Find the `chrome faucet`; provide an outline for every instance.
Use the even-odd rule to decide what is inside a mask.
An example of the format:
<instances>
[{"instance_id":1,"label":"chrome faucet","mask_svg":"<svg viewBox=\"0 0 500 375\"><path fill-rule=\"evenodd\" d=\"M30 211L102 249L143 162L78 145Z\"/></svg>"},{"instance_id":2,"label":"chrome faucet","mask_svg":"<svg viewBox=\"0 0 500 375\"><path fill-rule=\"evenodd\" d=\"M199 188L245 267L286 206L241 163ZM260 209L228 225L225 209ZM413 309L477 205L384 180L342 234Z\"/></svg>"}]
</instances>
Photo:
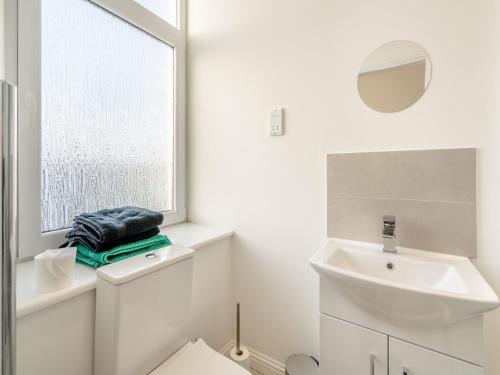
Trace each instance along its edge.
<instances>
[{"instance_id":1,"label":"chrome faucet","mask_svg":"<svg viewBox=\"0 0 500 375\"><path fill-rule=\"evenodd\" d=\"M395 216L389 215L383 215L383 229L382 233L383 241L383 252L397 253L396 244L396 235L395 231L396 227L396 220Z\"/></svg>"}]
</instances>

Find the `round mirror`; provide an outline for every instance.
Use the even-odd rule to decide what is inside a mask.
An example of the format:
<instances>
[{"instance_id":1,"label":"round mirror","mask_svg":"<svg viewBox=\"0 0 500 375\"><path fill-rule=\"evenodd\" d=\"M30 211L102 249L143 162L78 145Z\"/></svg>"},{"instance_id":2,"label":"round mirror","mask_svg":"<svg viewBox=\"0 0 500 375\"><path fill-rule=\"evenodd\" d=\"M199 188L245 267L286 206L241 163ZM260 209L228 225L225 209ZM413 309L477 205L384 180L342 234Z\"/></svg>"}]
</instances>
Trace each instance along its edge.
<instances>
[{"instance_id":1,"label":"round mirror","mask_svg":"<svg viewBox=\"0 0 500 375\"><path fill-rule=\"evenodd\" d=\"M374 110L387 113L400 111L410 106L419 100L429 85L431 77L431 64L429 56L421 46L413 42L407 41L392 41L381 46L372 52L365 60L358 74L358 91L363 101Z\"/></svg>"}]
</instances>

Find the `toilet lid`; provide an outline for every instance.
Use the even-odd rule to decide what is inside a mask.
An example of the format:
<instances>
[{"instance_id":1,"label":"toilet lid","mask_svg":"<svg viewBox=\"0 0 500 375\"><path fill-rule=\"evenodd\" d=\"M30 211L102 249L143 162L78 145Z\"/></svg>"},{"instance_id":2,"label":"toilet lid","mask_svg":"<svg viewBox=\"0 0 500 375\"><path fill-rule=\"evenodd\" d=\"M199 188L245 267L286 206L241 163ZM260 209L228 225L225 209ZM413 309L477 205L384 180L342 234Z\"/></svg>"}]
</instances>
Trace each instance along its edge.
<instances>
[{"instance_id":1,"label":"toilet lid","mask_svg":"<svg viewBox=\"0 0 500 375\"><path fill-rule=\"evenodd\" d=\"M226 357L210 348L201 338L194 343L189 342L152 372L149 375L251 375L248 371L243 368Z\"/></svg>"}]
</instances>

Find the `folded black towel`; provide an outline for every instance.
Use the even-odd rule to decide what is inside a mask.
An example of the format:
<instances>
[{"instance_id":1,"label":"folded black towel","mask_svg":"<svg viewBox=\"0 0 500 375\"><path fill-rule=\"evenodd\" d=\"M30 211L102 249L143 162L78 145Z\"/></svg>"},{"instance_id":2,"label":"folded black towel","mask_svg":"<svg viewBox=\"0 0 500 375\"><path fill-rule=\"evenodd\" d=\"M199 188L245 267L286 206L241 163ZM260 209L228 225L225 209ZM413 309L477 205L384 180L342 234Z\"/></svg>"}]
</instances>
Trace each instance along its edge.
<instances>
[{"instance_id":1,"label":"folded black towel","mask_svg":"<svg viewBox=\"0 0 500 375\"><path fill-rule=\"evenodd\" d=\"M158 226L163 222L163 214L142 208L134 207L122 207L120 208L106 209L98 211L94 213L85 213L75 217L74 222L73 229L66 234L66 241L61 247L69 246L73 244L80 244L90 249L95 252L101 252L109 250L117 246L147 239L158 234L159 230Z\"/></svg>"},{"instance_id":2,"label":"folded black towel","mask_svg":"<svg viewBox=\"0 0 500 375\"><path fill-rule=\"evenodd\" d=\"M149 231L159 226L163 221L163 214L142 208L128 206L119 208L105 209L92 213L85 213L75 217L74 221L77 228L85 231L99 243L108 243L116 241L120 239Z\"/></svg>"},{"instance_id":3,"label":"folded black towel","mask_svg":"<svg viewBox=\"0 0 500 375\"><path fill-rule=\"evenodd\" d=\"M74 229L67 233L66 237L67 241L60 247L72 246L74 244L81 244L94 252L98 253L110 250L118 246L139 241L144 240L157 235L160 231L158 227L156 227L148 231L136 234L113 241L102 243L98 242L95 238L86 231L81 229L75 224Z\"/></svg>"}]
</instances>

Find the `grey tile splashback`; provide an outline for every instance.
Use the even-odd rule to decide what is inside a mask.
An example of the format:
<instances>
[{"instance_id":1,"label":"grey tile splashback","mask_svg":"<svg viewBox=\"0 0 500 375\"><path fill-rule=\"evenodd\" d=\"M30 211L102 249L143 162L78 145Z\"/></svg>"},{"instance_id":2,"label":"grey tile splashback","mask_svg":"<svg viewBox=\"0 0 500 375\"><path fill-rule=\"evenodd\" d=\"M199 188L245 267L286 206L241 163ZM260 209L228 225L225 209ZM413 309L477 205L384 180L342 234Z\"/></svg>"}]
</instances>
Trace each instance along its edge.
<instances>
[{"instance_id":1,"label":"grey tile splashback","mask_svg":"<svg viewBox=\"0 0 500 375\"><path fill-rule=\"evenodd\" d=\"M383 214L394 214L397 218L397 244L401 246L472 257L476 257L476 149L449 149L447 150L432 150L334 154L328 155L327 163L328 199L328 226L327 231L329 236L371 242L381 242L382 218Z\"/></svg>"}]
</instances>

